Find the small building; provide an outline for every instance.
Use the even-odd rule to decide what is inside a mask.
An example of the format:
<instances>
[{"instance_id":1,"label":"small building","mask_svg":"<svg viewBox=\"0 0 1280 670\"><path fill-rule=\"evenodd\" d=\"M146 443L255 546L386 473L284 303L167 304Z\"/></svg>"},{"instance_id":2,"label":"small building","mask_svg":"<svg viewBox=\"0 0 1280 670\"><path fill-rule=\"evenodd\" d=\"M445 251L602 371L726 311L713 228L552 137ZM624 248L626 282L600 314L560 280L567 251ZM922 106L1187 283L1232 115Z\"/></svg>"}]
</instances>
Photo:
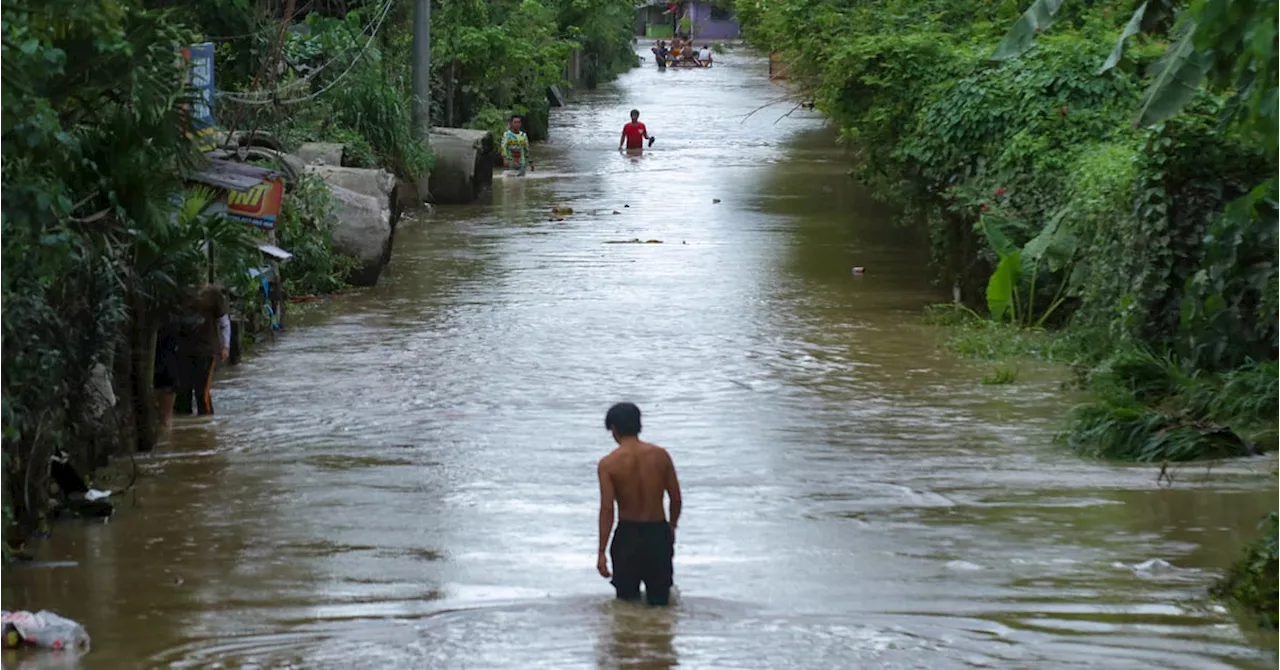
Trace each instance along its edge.
<instances>
[{"instance_id":1,"label":"small building","mask_svg":"<svg viewBox=\"0 0 1280 670\"><path fill-rule=\"evenodd\" d=\"M711 2L665 2L661 0L646 0L638 5L636 17L636 29L637 35L653 39L669 39L677 33L688 38L690 31L694 40L710 40L715 41L737 39L740 31L739 26L731 11Z\"/></svg>"}]
</instances>

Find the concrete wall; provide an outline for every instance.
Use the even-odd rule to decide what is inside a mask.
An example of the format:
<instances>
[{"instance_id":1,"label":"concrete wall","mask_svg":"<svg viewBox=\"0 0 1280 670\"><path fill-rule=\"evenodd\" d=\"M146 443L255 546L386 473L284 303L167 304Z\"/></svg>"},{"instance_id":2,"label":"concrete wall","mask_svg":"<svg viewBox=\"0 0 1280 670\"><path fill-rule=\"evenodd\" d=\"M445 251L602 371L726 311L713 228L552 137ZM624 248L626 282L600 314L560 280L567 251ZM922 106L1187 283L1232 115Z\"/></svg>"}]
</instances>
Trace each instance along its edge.
<instances>
[{"instance_id":1,"label":"concrete wall","mask_svg":"<svg viewBox=\"0 0 1280 670\"><path fill-rule=\"evenodd\" d=\"M737 21L731 18L718 20L712 19L712 5L694 2L690 4L690 12L694 27L694 41L703 40L714 40L735 39L739 37L740 30Z\"/></svg>"}]
</instances>

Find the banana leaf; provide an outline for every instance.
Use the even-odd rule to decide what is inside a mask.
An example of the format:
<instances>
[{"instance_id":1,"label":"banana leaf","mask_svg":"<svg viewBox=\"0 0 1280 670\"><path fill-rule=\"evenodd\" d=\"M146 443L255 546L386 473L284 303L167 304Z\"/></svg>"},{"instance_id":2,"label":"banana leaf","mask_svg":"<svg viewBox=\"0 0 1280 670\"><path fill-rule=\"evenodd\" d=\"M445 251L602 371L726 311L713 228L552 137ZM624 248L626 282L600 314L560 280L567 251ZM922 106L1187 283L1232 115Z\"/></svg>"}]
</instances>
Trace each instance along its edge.
<instances>
[{"instance_id":1,"label":"banana leaf","mask_svg":"<svg viewBox=\"0 0 1280 670\"><path fill-rule=\"evenodd\" d=\"M1010 224L1009 220L990 214L980 216L978 227L983 233L992 249L1001 259L1019 250L1009 238L1005 230Z\"/></svg>"},{"instance_id":2,"label":"banana leaf","mask_svg":"<svg viewBox=\"0 0 1280 670\"><path fill-rule=\"evenodd\" d=\"M1065 209L1058 212L1038 235L1026 243L1022 250L1023 258L1033 267L1042 260L1046 261L1050 270L1056 272L1071 262L1075 254L1078 241L1065 226L1060 225L1066 213Z\"/></svg>"},{"instance_id":3,"label":"banana leaf","mask_svg":"<svg viewBox=\"0 0 1280 670\"><path fill-rule=\"evenodd\" d=\"M1098 71L1098 74L1102 74L1116 66L1123 56L1124 46L1127 39L1140 32L1142 22L1148 3L1144 1L1134 13L1125 27L1107 59Z\"/></svg>"},{"instance_id":4,"label":"banana leaf","mask_svg":"<svg viewBox=\"0 0 1280 670\"><path fill-rule=\"evenodd\" d=\"M1158 67L1159 72L1146 92L1142 107L1134 123L1137 128L1159 123L1175 115L1194 97L1212 64L1209 56L1196 50L1193 45L1196 24L1189 20L1181 37L1171 45Z\"/></svg>"},{"instance_id":5,"label":"banana leaf","mask_svg":"<svg viewBox=\"0 0 1280 670\"><path fill-rule=\"evenodd\" d=\"M990 278L986 290L987 305L993 320L1000 321L1010 316L1016 319L1015 296L1015 291L1021 275L1021 252L1016 250L1010 254L1002 257L995 271Z\"/></svg>"},{"instance_id":6,"label":"banana leaf","mask_svg":"<svg viewBox=\"0 0 1280 670\"><path fill-rule=\"evenodd\" d=\"M1037 33L1048 29L1053 23L1063 0L1035 0L1003 38L990 57L994 61L1003 61L1019 57L1030 49Z\"/></svg>"}]
</instances>

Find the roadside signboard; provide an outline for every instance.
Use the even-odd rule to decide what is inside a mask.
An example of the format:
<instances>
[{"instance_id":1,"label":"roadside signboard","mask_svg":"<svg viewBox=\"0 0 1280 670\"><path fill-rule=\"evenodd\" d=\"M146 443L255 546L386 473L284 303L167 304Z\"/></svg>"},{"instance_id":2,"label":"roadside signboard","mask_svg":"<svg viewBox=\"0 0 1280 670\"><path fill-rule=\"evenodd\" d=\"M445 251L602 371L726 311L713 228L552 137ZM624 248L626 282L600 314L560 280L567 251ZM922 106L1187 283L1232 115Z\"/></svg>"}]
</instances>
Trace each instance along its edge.
<instances>
[{"instance_id":1,"label":"roadside signboard","mask_svg":"<svg viewBox=\"0 0 1280 670\"><path fill-rule=\"evenodd\" d=\"M261 229L273 230L280 211L284 190L283 178L276 178L262 182L244 191L230 190L227 194L227 213L230 217L250 223Z\"/></svg>"},{"instance_id":2,"label":"roadside signboard","mask_svg":"<svg viewBox=\"0 0 1280 670\"><path fill-rule=\"evenodd\" d=\"M210 150L214 148L215 117L214 52L215 48L213 42L205 42L181 49L182 57L191 63L188 84L197 91L197 98L192 107L192 127L202 150Z\"/></svg>"}]
</instances>

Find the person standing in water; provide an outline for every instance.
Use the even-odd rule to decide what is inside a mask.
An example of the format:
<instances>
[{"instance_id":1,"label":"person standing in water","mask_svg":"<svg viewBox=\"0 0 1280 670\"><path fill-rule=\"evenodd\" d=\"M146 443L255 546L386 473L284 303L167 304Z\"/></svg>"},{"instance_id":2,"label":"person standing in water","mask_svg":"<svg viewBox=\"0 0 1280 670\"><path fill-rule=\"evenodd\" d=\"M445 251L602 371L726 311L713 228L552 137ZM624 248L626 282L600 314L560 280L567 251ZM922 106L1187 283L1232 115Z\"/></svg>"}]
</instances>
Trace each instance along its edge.
<instances>
[{"instance_id":1,"label":"person standing in water","mask_svg":"<svg viewBox=\"0 0 1280 670\"><path fill-rule=\"evenodd\" d=\"M631 121L623 127L620 139L619 150L622 150L625 142L627 152L638 152L643 150L644 146L644 140L648 140L651 147L654 139L648 135L646 126L639 121L639 111L633 109L630 113Z\"/></svg>"},{"instance_id":2,"label":"person standing in water","mask_svg":"<svg viewBox=\"0 0 1280 670\"><path fill-rule=\"evenodd\" d=\"M522 120L518 115L514 115L510 118L508 130L503 134L501 141L501 151L506 169L517 170L520 176L525 176L529 165L528 157L529 141L527 136L522 129Z\"/></svg>"},{"instance_id":3,"label":"person standing in water","mask_svg":"<svg viewBox=\"0 0 1280 670\"><path fill-rule=\"evenodd\" d=\"M640 600L640 584L644 583L646 601L651 605L667 605L673 581L673 557L676 528L682 511L682 498L675 467L668 452L662 448L639 440L642 413L635 404L624 402L609 408L604 422L618 446L597 464L600 490L599 537L597 567L599 574L606 579L611 577L618 599L632 601ZM665 514L663 502L664 493L670 498L670 522ZM615 502L618 516L617 528L613 528ZM608 557L612 558L613 572L609 570ZM613 529L612 545L608 541Z\"/></svg>"},{"instance_id":4,"label":"person standing in water","mask_svg":"<svg viewBox=\"0 0 1280 670\"><path fill-rule=\"evenodd\" d=\"M191 414L193 395L196 413L202 416L214 415L211 392L216 362L229 360L230 324L227 301L219 285L207 284L195 296L192 306L182 318L179 327L177 347L179 370L177 393L174 403L179 414Z\"/></svg>"}]
</instances>

